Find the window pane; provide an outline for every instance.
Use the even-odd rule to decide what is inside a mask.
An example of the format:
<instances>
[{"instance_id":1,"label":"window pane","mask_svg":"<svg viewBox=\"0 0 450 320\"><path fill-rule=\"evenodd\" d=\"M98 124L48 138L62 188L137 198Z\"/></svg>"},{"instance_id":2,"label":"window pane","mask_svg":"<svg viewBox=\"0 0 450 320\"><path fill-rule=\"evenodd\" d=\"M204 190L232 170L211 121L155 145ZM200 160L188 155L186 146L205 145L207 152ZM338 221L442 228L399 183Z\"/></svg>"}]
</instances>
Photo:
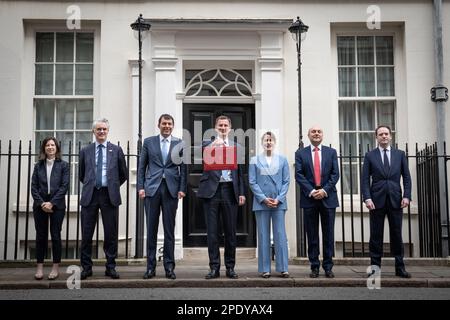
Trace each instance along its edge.
<instances>
[{"instance_id":1,"label":"window pane","mask_svg":"<svg viewBox=\"0 0 450 320\"><path fill-rule=\"evenodd\" d=\"M357 143L356 142L356 133L340 133L340 142L342 150L343 155L349 155L351 150L352 155L354 155L356 150Z\"/></svg>"},{"instance_id":2,"label":"window pane","mask_svg":"<svg viewBox=\"0 0 450 320\"><path fill-rule=\"evenodd\" d=\"M72 143L72 151L73 149L73 145L74 133L72 132L56 132L56 137L59 142L60 142L61 146L61 150L63 155L63 159L67 161L68 161L68 154L69 154L71 150L69 148L69 143Z\"/></svg>"},{"instance_id":3,"label":"window pane","mask_svg":"<svg viewBox=\"0 0 450 320\"><path fill-rule=\"evenodd\" d=\"M374 72L374 68L370 67L362 67L358 68L358 80L359 92L359 96L375 96L375 85Z\"/></svg>"},{"instance_id":4,"label":"window pane","mask_svg":"<svg viewBox=\"0 0 450 320\"><path fill-rule=\"evenodd\" d=\"M52 33L42 33L38 32L37 34L36 32L36 62L53 62L54 54L54 34Z\"/></svg>"},{"instance_id":5,"label":"window pane","mask_svg":"<svg viewBox=\"0 0 450 320\"><path fill-rule=\"evenodd\" d=\"M81 148L82 148L87 145L91 142L93 141L93 136L92 132L77 132L76 135L76 148L79 148L78 147L78 143L81 142ZM77 150L79 149L75 149Z\"/></svg>"},{"instance_id":6,"label":"window pane","mask_svg":"<svg viewBox=\"0 0 450 320\"><path fill-rule=\"evenodd\" d=\"M373 65L374 63L374 54L373 41L373 37L357 37L357 43L358 61L358 65Z\"/></svg>"},{"instance_id":7,"label":"window pane","mask_svg":"<svg viewBox=\"0 0 450 320\"><path fill-rule=\"evenodd\" d=\"M69 64L71 65L56 65L55 93L57 95L72 95L73 93L73 65Z\"/></svg>"},{"instance_id":8,"label":"window pane","mask_svg":"<svg viewBox=\"0 0 450 320\"><path fill-rule=\"evenodd\" d=\"M53 93L53 65L49 64L38 64L40 65L36 65L35 84L35 94L38 95L52 95Z\"/></svg>"},{"instance_id":9,"label":"window pane","mask_svg":"<svg viewBox=\"0 0 450 320\"><path fill-rule=\"evenodd\" d=\"M356 130L356 114L355 109L354 102L348 101L339 101L339 130L341 131Z\"/></svg>"},{"instance_id":10,"label":"window pane","mask_svg":"<svg viewBox=\"0 0 450 320\"><path fill-rule=\"evenodd\" d=\"M354 164L353 163L351 167L350 166L349 164L344 164L343 167L342 177L343 181L343 190L344 194L348 194L352 193L354 194L358 194L358 186L359 188L358 179L358 174L357 170L358 166ZM356 159L352 159L352 161L356 161ZM350 173L350 167L351 171Z\"/></svg>"},{"instance_id":11,"label":"window pane","mask_svg":"<svg viewBox=\"0 0 450 320\"><path fill-rule=\"evenodd\" d=\"M393 96L395 95L394 88L394 68L392 67L378 67L377 70L377 95L380 96Z\"/></svg>"},{"instance_id":12,"label":"window pane","mask_svg":"<svg viewBox=\"0 0 450 320\"><path fill-rule=\"evenodd\" d=\"M93 65L76 65L76 83L75 94L78 95L92 95L93 93Z\"/></svg>"},{"instance_id":13,"label":"window pane","mask_svg":"<svg viewBox=\"0 0 450 320\"><path fill-rule=\"evenodd\" d=\"M36 153L38 157L40 152L40 147L43 140L48 137L52 137L54 134L54 132L52 131L48 131L46 132L36 132L35 135L35 153Z\"/></svg>"},{"instance_id":14,"label":"window pane","mask_svg":"<svg viewBox=\"0 0 450 320\"><path fill-rule=\"evenodd\" d=\"M378 36L380 37L376 37L376 47L377 65L393 65L394 63L393 52L393 37L389 36Z\"/></svg>"},{"instance_id":15,"label":"window pane","mask_svg":"<svg viewBox=\"0 0 450 320\"><path fill-rule=\"evenodd\" d=\"M355 37L340 36L338 38L337 36L338 56L338 65L355 65Z\"/></svg>"},{"instance_id":16,"label":"window pane","mask_svg":"<svg viewBox=\"0 0 450 320\"><path fill-rule=\"evenodd\" d=\"M54 101L50 100L36 100L36 130L53 130L54 128Z\"/></svg>"},{"instance_id":17,"label":"window pane","mask_svg":"<svg viewBox=\"0 0 450 320\"><path fill-rule=\"evenodd\" d=\"M359 130L362 131L371 131L375 129L375 111L374 102L364 101L366 102L360 102L358 103L359 107Z\"/></svg>"},{"instance_id":18,"label":"window pane","mask_svg":"<svg viewBox=\"0 0 450 320\"><path fill-rule=\"evenodd\" d=\"M394 101L380 101L382 102L377 102L377 109L378 125L389 125L392 130L396 130L395 127L395 108Z\"/></svg>"},{"instance_id":19,"label":"window pane","mask_svg":"<svg viewBox=\"0 0 450 320\"><path fill-rule=\"evenodd\" d=\"M74 128L74 101L68 100L60 100L58 101L57 102L57 116L56 129L60 130L62 129L66 129L73 130Z\"/></svg>"},{"instance_id":20,"label":"window pane","mask_svg":"<svg viewBox=\"0 0 450 320\"><path fill-rule=\"evenodd\" d=\"M93 62L93 54L94 42L93 33L77 33L76 38L76 61L79 62Z\"/></svg>"},{"instance_id":21,"label":"window pane","mask_svg":"<svg viewBox=\"0 0 450 320\"><path fill-rule=\"evenodd\" d=\"M93 119L93 113L92 100L81 100L77 102L76 111L76 129L91 129L91 127Z\"/></svg>"},{"instance_id":22,"label":"window pane","mask_svg":"<svg viewBox=\"0 0 450 320\"><path fill-rule=\"evenodd\" d=\"M364 155L367 151L372 150L375 146L374 139L374 133L372 132L370 133L360 133L359 136L359 142L361 149L361 154Z\"/></svg>"},{"instance_id":23,"label":"window pane","mask_svg":"<svg viewBox=\"0 0 450 320\"><path fill-rule=\"evenodd\" d=\"M348 96L356 96L356 81L355 68L339 68L338 70L339 84L339 96L343 97Z\"/></svg>"},{"instance_id":24,"label":"window pane","mask_svg":"<svg viewBox=\"0 0 450 320\"><path fill-rule=\"evenodd\" d=\"M73 62L73 57L74 51L73 44L74 34L72 33L56 33L56 62Z\"/></svg>"}]
</instances>

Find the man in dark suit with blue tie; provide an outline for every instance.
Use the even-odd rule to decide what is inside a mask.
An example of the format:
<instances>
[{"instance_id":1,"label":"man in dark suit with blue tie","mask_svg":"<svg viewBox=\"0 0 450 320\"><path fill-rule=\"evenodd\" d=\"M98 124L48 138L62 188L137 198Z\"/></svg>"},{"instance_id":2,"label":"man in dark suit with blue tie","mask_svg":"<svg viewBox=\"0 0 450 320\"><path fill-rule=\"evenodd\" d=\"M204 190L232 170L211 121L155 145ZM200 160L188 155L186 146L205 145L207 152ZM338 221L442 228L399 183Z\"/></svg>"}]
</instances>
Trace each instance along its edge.
<instances>
[{"instance_id":1,"label":"man in dark suit with blue tie","mask_svg":"<svg viewBox=\"0 0 450 320\"><path fill-rule=\"evenodd\" d=\"M187 179L186 165L183 161L183 141L171 135L174 127L174 120L172 116L168 114L162 114L158 121L159 135L145 138L139 164L138 187L140 199L145 199L145 207L147 226L147 270L142 278L149 279L155 277L157 236L158 230L160 212L162 211L162 215L164 231L164 237L163 260L166 278L171 279L176 279L174 251L175 245L175 238L174 234L176 213L178 206L178 200L185 196Z\"/></svg>"},{"instance_id":2,"label":"man in dark suit with blue tie","mask_svg":"<svg viewBox=\"0 0 450 320\"><path fill-rule=\"evenodd\" d=\"M400 277L405 278L410 278L411 276L405 269L403 258L404 248L403 250L402 231L403 208L407 207L411 200L411 178L405 153L401 150L393 149L390 145L392 138L390 126L380 125L375 131L378 147L365 155L361 180L361 188L364 202L366 206L370 211L370 237L369 248L371 260L371 265L381 268L381 258L383 254L383 245L384 223L385 217L387 214L390 232L391 251L395 258L395 274ZM400 182L400 178L403 178L403 196ZM372 266L372 271L369 276L377 271Z\"/></svg>"},{"instance_id":3,"label":"man in dark suit with blue tie","mask_svg":"<svg viewBox=\"0 0 450 320\"><path fill-rule=\"evenodd\" d=\"M115 271L118 245L118 225L119 205L121 204L120 187L128 178L128 172L125 159L124 154L120 146L115 145L107 141L107 137L109 132L109 124L108 120L103 118L93 122L93 132L95 136L95 142L88 145L81 150L79 156L79 178L81 183L83 183L82 193L80 202L81 206L81 225L82 229L81 262L82 267L81 278L83 280L92 275L92 239L97 220L98 210L101 210L104 232L104 251L106 258L106 268L105 275L114 279L119 279L119 274Z\"/></svg>"},{"instance_id":4,"label":"man in dark suit with blue tie","mask_svg":"<svg viewBox=\"0 0 450 320\"><path fill-rule=\"evenodd\" d=\"M243 164L238 164L236 170L213 170L203 171L200 181L197 197L203 199L203 206L207 229L207 237L209 260L210 272L205 276L206 280L220 277L220 261L219 240L218 225L221 212L225 237L225 247L224 256L226 271L226 276L231 279L236 279L239 275L234 271L235 264L236 244L236 226L237 220L238 206L245 205L243 169ZM231 130L231 119L223 115L216 118L215 129L218 135L213 141L204 142L203 147L210 146L214 147L235 146L234 142L229 140L229 134ZM238 149L237 154L241 154Z\"/></svg>"},{"instance_id":5,"label":"man in dark suit with blue tie","mask_svg":"<svg viewBox=\"0 0 450 320\"><path fill-rule=\"evenodd\" d=\"M308 132L308 138L310 139L311 145L305 148L297 150L295 154L295 177L300 186L300 205L304 210L304 218L308 244L308 253L311 269L310 278L317 278L319 274L320 263L319 258L319 215L322 228L323 258L322 266L325 272L326 278L334 278L334 274L332 270L333 264L332 258L334 254L334 229L335 213L336 209L339 205L336 188L335 186L339 178L339 171L336 150L332 148L322 145L323 135L323 130L318 126L312 126Z\"/></svg>"}]
</instances>

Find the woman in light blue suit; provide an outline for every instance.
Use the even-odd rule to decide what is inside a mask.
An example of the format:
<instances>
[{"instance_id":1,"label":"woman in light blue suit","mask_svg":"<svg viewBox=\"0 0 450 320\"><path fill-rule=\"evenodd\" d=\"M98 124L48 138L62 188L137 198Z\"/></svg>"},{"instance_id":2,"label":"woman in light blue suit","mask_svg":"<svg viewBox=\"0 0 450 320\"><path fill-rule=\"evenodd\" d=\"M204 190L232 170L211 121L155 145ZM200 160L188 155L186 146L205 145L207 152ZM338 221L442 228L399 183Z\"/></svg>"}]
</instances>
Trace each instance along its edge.
<instances>
[{"instance_id":1,"label":"woman in light blue suit","mask_svg":"<svg viewBox=\"0 0 450 320\"><path fill-rule=\"evenodd\" d=\"M254 195L253 202L253 210L256 216L258 233L258 270L263 278L269 278L271 274L270 235L270 225L272 220L276 265L275 270L280 273L281 277L289 277L288 268L288 251L287 238L285 228L285 213L287 209L286 196L288 189L290 180L288 163L285 157L274 153L276 138L272 132L265 132L262 137L262 145L264 149L263 153L251 159L249 169L249 183Z\"/></svg>"}]
</instances>

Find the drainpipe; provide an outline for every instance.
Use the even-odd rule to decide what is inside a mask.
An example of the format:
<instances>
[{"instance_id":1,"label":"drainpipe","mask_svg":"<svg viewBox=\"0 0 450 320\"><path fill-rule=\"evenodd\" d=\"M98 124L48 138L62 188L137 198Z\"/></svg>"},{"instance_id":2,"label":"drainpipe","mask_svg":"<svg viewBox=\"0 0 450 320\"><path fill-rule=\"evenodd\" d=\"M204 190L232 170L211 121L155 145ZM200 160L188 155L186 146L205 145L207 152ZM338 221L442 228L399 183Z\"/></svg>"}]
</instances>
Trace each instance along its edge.
<instances>
[{"instance_id":1,"label":"drainpipe","mask_svg":"<svg viewBox=\"0 0 450 320\"><path fill-rule=\"evenodd\" d=\"M446 135L445 110L445 103L448 99L448 90L443 84L443 73L444 69L443 62L442 24L442 0L433 0L433 22L434 30L435 64L435 85L431 90L431 100L436 103L437 129L437 147L438 155L444 155L444 143ZM440 206L441 222L442 256L449 256L448 237L447 233L448 229L446 225L450 222L447 219L446 183L445 170L446 162L444 158L439 158L438 166L439 174L439 190Z\"/></svg>"}]
</instances>

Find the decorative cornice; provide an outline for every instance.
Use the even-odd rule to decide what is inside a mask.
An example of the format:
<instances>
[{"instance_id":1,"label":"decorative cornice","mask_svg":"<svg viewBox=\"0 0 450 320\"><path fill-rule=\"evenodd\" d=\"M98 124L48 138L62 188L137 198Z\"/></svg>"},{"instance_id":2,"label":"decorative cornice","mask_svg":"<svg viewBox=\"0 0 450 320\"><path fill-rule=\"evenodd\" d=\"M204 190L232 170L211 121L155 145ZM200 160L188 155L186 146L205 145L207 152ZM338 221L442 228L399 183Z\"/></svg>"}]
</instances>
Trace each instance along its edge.
<instances>
[{"instance_id":1,"label":"decorative cornice","mask_svg":"<svg viewBox=\"0 0 450 320\"><path fill-rule=\"evenodd\" d=\"M178 62L178 58L166 57L167 58L156 57L152 58L153 66L156 72L157 71L175 71L176 69L176 65Z\"/></svg>"}]
</instances>

